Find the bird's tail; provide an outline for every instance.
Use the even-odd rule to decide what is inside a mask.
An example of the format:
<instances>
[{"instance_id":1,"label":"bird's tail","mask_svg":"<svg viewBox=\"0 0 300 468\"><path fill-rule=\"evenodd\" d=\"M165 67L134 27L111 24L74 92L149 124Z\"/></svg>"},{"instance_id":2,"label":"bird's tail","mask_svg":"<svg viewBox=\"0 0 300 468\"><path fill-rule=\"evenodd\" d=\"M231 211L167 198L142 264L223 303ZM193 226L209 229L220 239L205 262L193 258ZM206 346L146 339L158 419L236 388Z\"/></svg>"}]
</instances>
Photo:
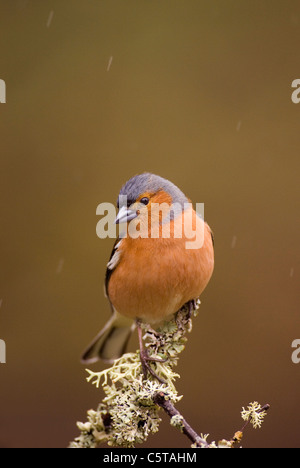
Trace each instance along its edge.
<instances>
[{"instance_id":1,"label":"bird's tail","mask_svg":"<svg viewBox=\"0 0 300 468\"><path fill-rule=\"evenodd\" d=\"M112 362L123 355L126 350L127 344L132 333L135 328L135 323L131 320L122 316L116 311L114 311L110 319L103 328L92 341L81 357L81 362L85 364L93 363L101 359L107 362Z\"/></svg>"}]
</instances>

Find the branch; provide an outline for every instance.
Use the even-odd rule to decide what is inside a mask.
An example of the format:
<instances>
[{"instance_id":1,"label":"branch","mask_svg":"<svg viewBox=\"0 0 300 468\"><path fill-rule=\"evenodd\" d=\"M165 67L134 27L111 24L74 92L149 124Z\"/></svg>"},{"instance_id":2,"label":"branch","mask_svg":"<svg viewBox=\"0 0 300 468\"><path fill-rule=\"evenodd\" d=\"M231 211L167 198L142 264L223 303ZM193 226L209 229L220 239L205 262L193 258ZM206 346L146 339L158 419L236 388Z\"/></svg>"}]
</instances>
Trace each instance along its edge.
<instances>
[{"instance_id":1,"label":"branch","mask_svg":"<svg viewBox=\"0 0 300 468\"><path fill-rule=\"evenodd\" d=\"M207 448L208 444L205 439L199 436L194 430L187 422L180 413L175 407L170 400L166 399L164 392L158 392L153 398L154 403L161 407L168 415L171 419L171 425L174 425L180 428L183 433L198 447Z\"/></svg>"},{"instance_id":2,"label":"branch","mask_svg":"<svg viewBox=\"0 0 300 468\"><path fill-rule=\"evenodd\" d=\"M266 404L262 407L256 402L249 404L247 411L243 407L242 414L242 418L246 421L240 430L235 433L230 442L233 447L241 442L243 435L245 429L250 422L254 428L261 427L262 422L267 412L270 408L270 404Z\"/></svg>"},{"instance_id":3,"label":"branch","mask_svg":"<svg viewBox=\"0 0 300 468\"><path fill-rule=\"evenodd\" d=\"M215 447L215 443L209 444L206 439L198 435L195 431L175 407L169 399L168 400L163 392L158 392L153 398L154 403L161 407L171 419L171 425L177 427L191 440L195 447L206 448ZM236 445L241 443L244 431L248 424L251 423L256 427L260 427L262 421L266 413L270 408L270 404L266 404L262 407L255 402L248 406L249 417L246 422L240 430L236 432L230 441L224 439L218 443L218 447L223 446L230 448L234 448ZM257 424L257 418L260 422L259 426ZM245 410L241 413L245 412Z\"/></svg>"},{"instance_id":4,"label":"branch","mask_svg":"<svg viewBox=\"0 0 300 468\"><path fill-rule=\"evenodd\" d=\"M232 448L240 442L245 428L250 422L254 428L260 427L269 405L262 406L255 402L248 405L247 409L243 408L241 415L245 422L241 430L236 432L231 440L224 439L218 442L207 443L207 435L199 435L190 425L174 406L182 397L178 395L174 382L179 376L172 368L177 364L179 355L184 349L186 341L185 333L192 330L192 315L196 315L200 302L195 302L192 311L190 307L183 307L172 320L164 323L158 330L154 330L147 325L141 325L145 331L144 339L146 343L147 354L151 359L154 373L159 379L153 377L152 373L145 379L140 357L140 352L124 354L121 358L115 360L113 366L100 372L87 371L89 375L86 379L98 388L101 386L105 394L96 411L90 409L87 413L87 423L76 423L81 433L69 446L76 448L89 448L98 447L105 442L108 446L133 447L146 441L149 435L158 431L161 420L159 409L163 409L170 418L170 424L180 430L192 443L194 448Z\"/></svg>"}]
</instances>

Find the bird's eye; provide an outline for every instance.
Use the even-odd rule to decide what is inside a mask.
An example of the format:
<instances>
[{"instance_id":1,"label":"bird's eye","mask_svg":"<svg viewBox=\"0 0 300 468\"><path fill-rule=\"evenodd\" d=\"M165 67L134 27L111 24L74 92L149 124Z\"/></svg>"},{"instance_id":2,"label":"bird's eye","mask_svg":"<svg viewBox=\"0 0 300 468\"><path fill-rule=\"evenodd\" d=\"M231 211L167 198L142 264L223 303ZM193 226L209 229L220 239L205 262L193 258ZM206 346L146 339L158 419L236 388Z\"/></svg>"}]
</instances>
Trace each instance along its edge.
<instances>
[{"instance_id":1,"label":"bird's eye","mask_svg":"<svg viewBox=\"0 0 300 468\"><path fill-rule=\"evenodd\" d=\"M147 205L149 202L149 198L145 197L143 197L140 201L140 203L144 203L142 204Z\"/></svg>"}]
</instances>

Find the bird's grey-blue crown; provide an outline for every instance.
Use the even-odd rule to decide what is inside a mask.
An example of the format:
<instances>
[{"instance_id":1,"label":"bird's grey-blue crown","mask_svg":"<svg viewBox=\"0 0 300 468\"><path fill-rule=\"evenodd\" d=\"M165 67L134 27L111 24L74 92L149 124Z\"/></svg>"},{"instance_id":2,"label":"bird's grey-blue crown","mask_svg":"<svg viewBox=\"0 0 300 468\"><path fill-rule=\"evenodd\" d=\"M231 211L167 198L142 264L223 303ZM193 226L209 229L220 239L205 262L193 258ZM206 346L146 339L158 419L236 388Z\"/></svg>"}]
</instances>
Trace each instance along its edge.
<instances>
[{"instance_id":1,"label":"bird's grey-blue crown","mask_svg":"<svg viewBox=\"0 0 300 468\"><path fill-rule=\"evenodd\" d=\"M150 173L142 173L144 174L137 175L128 180L123 186L120 191L118 200L117 204L119 208L123 203L124 197L127 197L127 204L129 205L133 203L143 194L147 192L152 193L156 193L161 190L163 190L169 194L172 198L172 203L180 204L184 209L184 203L188 203L189 200L187 198L183 193L176 185L164 178Z\"/></svg>"}]
</instances>

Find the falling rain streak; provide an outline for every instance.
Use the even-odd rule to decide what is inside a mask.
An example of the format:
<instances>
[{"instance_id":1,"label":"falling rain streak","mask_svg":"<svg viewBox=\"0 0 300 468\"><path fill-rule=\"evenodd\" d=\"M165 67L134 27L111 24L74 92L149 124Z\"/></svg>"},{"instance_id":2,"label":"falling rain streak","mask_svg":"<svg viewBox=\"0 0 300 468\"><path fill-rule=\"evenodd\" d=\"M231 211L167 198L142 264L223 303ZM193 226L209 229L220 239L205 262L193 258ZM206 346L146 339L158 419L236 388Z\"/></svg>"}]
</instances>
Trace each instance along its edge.
<instances>
[{"instance_id":1,"label":"falling rain streak","mask_svg":"<svg viewBox=\"0 0 300 468\"><path fill-rule=\"evenodd\" d=\"M109 71L113 60L113 56L110 56L107 68L107 73Z\"/></svg>"},{"instance_id":2,"label":"falling rain streak","mask_svg":"<svg viewBox=\"0 0 300 468\"><path fill-rule=\"evenodd\" d=\"M57 274L60 274L62 271L64 264L65 261L64 258L61 258L58 263L58 265L56 271Z\"/></svg>"},{"instance_id":3,"label":"falling rain streak","mask_svg":"<svg viewBox=\"0 0 300 468\"><path fill-rule=\"evenodd\" d=\"M6 364L6 344L4 340L0 339L0 363L4 364L5 362Z\"/></svg>"},{"instance_id":4,"label":"falling rain streak","mask_svg":"<svg viewBox=\"0 0 300 468\"><path fill-rule=\"evenodd\" d=\"M4 80L0 79L0 103L6 103L6 84Z\"/></svg>"},{"instance_id":5,"label":"falling rain streak","mask_svg":"<svg viewBox=\"0 0 300 468\"><path fill-rule=\"evenodd\" d=\"M53 17L54 15L54 11L52 11L54 10L50 11L47 22L47 28L49 28L52 22Z\"/></svg>"},{"instance_id":6,"label":"falling rain streak","mask_svg":"<svg viewBox=\"0 0 300 468\"><path fill-rule=\"evenodd\" d=\"M231 248L234 249L236 245L237 239L238 238L234 235L231 242Z\"/></svg>"}]
</instances>

